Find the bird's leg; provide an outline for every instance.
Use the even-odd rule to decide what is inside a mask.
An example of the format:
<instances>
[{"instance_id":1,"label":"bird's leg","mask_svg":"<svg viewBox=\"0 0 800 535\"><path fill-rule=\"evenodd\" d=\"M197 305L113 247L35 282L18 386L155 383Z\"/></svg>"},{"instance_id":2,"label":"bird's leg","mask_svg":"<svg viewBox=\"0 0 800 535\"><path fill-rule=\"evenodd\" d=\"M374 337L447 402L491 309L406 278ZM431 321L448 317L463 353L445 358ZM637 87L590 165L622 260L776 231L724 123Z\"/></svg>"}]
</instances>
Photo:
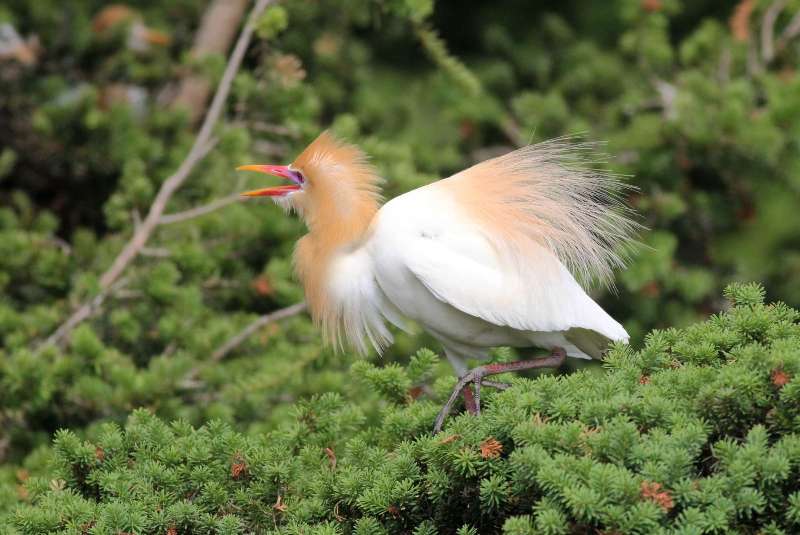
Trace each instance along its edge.
<instances>
[{"instance_id":1,"label":"bird's leg","mask_svg":"<svg viewBox=\"0 0 800 535\"><path fill-rule=\"evenodd\" d=\"M478 379L474 381L473 385L475 401L475 410L473 414L480 415L480 398L481 392L482 380Z\"/></svg>"},{"instance_id":2,"label":"bird's leg","mask_svg":"<svg viewBox=\"0 0 800 535\"><path fill-rule=\"evenodd\" d=\"M472 389L468 386L463 389L462 393L464 400L465 406L468 412L472 414L477 414L479 410L476 401L476 397L479 398L479 393L477 390L474 394Z\"/></svg>"},{"instance_id":3,"label":"bird's leg","mask_svg":"<svg viewBox=\"0 0 800 535\"><path fill-rule=\"evenodd\" d=\"M465 406L470 414L480 415L480 404L481 386L487 386L492 387L500 390L504 390L510 387L510 384L496 381L489 381L483 380L474 382L474 391L467 385L463 390L463 396L465 400Z\"/></svg>"},{"instance_id":4,"label":"bird's leg","mask_svg":"<svg viewBox=\"0 0 800 535\"><path fill-rule=\"evenodd\" d=\"M437 417L435 423L434 432L438 433L441 429L444 421L452 408L452 406L460 393L464 392L465 401L469 398L473 398L473 393L467 394L470 382L474 384L474 414L480 414L480 393L481 385L493 386L503 389L508 388L507 384L484 381L483 377L508 372L539 368L556 368L562 365L567 357L564 348L553 348L551 355L545 358L490 364L474 368L460 378L450 396ZM467 400L467 407L470 408L470 404Z\"/></svg>"}]
</instances>

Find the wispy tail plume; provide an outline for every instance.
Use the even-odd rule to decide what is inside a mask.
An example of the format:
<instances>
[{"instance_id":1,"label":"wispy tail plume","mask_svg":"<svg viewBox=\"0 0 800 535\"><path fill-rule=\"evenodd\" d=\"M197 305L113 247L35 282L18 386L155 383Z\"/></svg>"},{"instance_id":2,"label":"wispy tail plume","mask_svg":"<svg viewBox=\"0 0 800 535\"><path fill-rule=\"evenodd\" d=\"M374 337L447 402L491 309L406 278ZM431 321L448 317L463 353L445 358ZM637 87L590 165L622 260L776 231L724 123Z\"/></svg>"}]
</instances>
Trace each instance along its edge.
<instances>
[{"instance_id":1,"label":"wispy tail plume","mask_svg":"<svg viewBox=\"0 0 800 535\"><path fill-rule=\"evenodd\" d=\"M524 147L502 156L478 164L450 178L459 196L475 217L489 229L492 240L502 246L510 245L522 252L533 243L547 248L584 284L596 282L613 287L613 269L624 266L635 242L634 237L643 227L634 220L635 214L625 203L624 195L634 187L624 183L619 175L597 168L608 159L599 149L599 143L579 142L571 135Z\"/></svg>"}]
</instances>

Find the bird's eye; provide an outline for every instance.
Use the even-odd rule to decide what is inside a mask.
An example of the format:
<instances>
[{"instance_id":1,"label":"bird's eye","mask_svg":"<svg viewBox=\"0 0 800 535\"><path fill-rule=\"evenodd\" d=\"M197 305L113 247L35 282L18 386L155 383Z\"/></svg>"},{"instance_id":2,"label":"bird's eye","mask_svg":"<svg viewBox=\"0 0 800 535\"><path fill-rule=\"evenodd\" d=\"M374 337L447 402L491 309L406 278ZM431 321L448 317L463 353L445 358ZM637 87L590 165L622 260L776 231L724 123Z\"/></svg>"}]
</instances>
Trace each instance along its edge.
<instances>
[{"instance_id":1,"label":"bird's eye","mask_svg":"<svg viewBox=\"0 0 800 535\"><path fill-rule=\"evenodd\" d=\"M289 166L288 168L289 178L294 182L299 185L303 185L306 181L305 177L302 172Z\"/></svg>"}]
</instances>

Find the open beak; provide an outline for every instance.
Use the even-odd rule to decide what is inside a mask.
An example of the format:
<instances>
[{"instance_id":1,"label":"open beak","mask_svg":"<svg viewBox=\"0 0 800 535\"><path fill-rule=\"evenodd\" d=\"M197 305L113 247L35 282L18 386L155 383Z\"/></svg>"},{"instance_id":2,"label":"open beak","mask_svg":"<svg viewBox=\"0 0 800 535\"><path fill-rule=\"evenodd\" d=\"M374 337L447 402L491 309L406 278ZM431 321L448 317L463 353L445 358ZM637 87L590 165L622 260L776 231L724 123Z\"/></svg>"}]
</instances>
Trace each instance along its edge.
<instances>
[{"instance_id":1,"label":"open beak","mask_svg":"<svg viewBox=\"0 0 800 535\"><path fill-rule=\"evenodd\" d=\"M241 193L242 196L252 197L261 196L282 196L301 189L302 179L302 175L286 166L274 165L246 165L235 168L238 171L253 171L283 178L292 181L294 184L289 184L253 190Z\"/></svg>"}]
</instances>

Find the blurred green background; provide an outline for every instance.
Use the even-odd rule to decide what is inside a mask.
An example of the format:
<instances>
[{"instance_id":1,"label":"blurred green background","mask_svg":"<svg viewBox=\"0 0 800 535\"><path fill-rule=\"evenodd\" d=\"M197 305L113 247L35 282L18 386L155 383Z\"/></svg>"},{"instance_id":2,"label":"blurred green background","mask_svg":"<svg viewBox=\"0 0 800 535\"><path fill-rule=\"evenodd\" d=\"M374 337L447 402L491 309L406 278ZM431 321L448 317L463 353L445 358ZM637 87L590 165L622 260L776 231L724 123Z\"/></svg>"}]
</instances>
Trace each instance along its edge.
<instances>
[{"instance_id":1,"label":"blurred green background","mask_svg":"<svg viewBox=\"0 0 800 535\"><path fill-rule=\"evenodd\" d=\"M232 169L243 163L286 163L325 127L362 146L387 179L387 196L393 196L520 145L574 132L608 144L609 166L638 188L628 199L648 228L630 267L617 275L617 292L593 291L603 306L626 326L636 344L651 327L684 326L721 308L721 287L734 280L763 282L768 298L800 307L800 30L800 2L672 0L434 2L430 0L288 0L270 6L255 22L256 32L215 133L217 144L168 203L167 213L181 212L262 184L256 176L237 175ZM182 417L195 424L217 417L252 433L271 429L289 417L292 402L311 394L346 389L346 370L355 357L326 349L307 317L301 315L260 330L217 363L210 355L259 315L303 299L291 272L291 251L303 225L268 203L229 203L199 217L160 226L94 315L80 324L64 344L37 349L79 305L99 293L99 279L147 212L161 184L185 158L232 43L251 6L247 2L184 0L112 4L100 1L10 0L0 6L0 464L0 510L26 497L15 485L44 466L51 433L64 426L83 433L102 421L121 420L134 408L145 407L167 419ZM382 362L402 361L431 340L420 334L402 336Z\"/></svg>"}]
</instances>

